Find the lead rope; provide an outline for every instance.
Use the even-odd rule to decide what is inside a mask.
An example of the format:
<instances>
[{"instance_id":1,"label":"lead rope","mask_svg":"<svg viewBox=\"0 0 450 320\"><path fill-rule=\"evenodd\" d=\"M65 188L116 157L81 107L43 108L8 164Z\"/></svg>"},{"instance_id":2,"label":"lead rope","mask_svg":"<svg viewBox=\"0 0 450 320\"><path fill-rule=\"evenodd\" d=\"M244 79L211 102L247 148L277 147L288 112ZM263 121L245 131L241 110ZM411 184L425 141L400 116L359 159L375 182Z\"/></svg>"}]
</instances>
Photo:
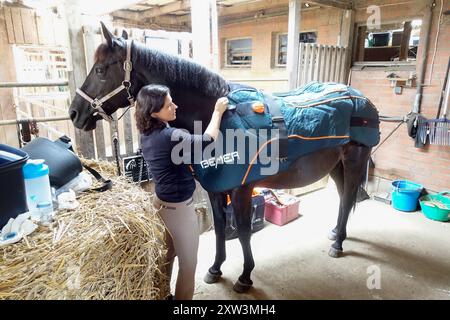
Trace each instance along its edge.
<instances>
[{"instance_id":1,"label":"lead rope","mask_svg":"<svg viewBox=\"0 0 450 320\"><path fill-rule=\"evenodd\" d=\"M118 139L118 133L119 132L115 131L112 137L114 148L114 155L116 163L117 169L117 175L120 176L121 174L120 164L119 157Z\"/></svg>"},{"instance_id":2,"label":"lead rope","mask_svg":"<svg viewBox=\"0 0 450 320\"><path fill-rule=\"evenodd\" d=\"M137 185L140 185L142 180L143 169L144 165L144 160L143 155L141 150L138 150L138 153L141 157L140 168L139 177L139 181L138 179Z\"/></svg>"},{"instance_id":3,"label":"lead rope","mask_svg":"<svg viewBox=\"0 0 450 320\"><path fill-rule=\"evenodd\" d=\"M118 121L127 113L125 112L129 112L127 111L132 107L131 103L127 108L117 120Z\"/></svg>"}]
</instances>

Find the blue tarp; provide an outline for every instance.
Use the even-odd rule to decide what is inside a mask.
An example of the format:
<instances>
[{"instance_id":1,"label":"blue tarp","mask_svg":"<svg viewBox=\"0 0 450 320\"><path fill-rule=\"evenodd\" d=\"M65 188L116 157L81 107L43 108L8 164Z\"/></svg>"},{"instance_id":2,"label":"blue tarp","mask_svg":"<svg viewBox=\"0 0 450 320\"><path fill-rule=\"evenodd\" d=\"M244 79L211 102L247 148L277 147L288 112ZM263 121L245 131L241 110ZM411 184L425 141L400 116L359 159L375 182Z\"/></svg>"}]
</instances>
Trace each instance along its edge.
<instances>
[{"instance_id":1,"label":"blue tarp","mask_svg":"<svg viewBox=\"0 0 450 320\"><path fill-rule=\"evenodd\" d=\"M287 170L293 161L302 156L323 149L345 144L351 140L370 147L377 145L379 141L378 113L370 101L355 89L341 84L312 82L294 91L269 95L255 89L246 87L229 93L230 104L237 106L235 110L225 112L221 124L222 139L218 140L215 145L216 149L211 152L212 146L206 152L201 163L193 165L194 172L205 190L215 192L226 191L244 184L262 179L268 175ZM276 138L273 131L272 117L267 102L269 98L276 101L284 118L289 138L288 143L288 158L280 163L276 157L277 153L275 140L269 141ZM244 144L238 144L239 139L226 139L227 135L245 136ZM259 106L264 105L264 113L255 112L254 105ZM371 125L364 125L368 121Z\"/></svg>"}]
</instances>

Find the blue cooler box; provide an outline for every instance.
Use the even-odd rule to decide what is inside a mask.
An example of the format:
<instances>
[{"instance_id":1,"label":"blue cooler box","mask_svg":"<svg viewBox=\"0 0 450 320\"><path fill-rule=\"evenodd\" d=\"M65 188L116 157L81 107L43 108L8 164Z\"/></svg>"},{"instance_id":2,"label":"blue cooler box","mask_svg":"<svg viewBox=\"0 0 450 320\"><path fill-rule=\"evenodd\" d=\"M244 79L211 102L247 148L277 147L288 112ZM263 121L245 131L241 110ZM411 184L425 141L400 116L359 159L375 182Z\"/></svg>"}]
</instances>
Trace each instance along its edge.
<instances>
[{"instance_id":1,"label":"blue cooler box","mask_svg":"<svg viewBox=\"0 0 450 320\"><path fill-rule=\"evenodd\" d=\"M4 144L0 144L0 229L4 227L10 218L15 218L20 214L27 212L28 210L26 199L25 183L22 169L29 157L28 154L20 150Z\"/></svg>"}]
</instances>

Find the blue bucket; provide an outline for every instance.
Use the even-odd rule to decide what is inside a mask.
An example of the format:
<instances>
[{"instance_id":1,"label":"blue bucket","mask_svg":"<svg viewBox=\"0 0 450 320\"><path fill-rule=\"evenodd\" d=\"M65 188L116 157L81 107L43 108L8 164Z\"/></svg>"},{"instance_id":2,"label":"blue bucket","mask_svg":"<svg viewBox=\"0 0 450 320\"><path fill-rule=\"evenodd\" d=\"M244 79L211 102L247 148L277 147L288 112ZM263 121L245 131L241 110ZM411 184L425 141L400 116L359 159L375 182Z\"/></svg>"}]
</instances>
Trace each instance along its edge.
<instances>
[{"instance_id":1,"label":"blue bucket","mask_svg":"<svg viewBox=\"0 0 450 320\"><path fill-rule=\"evenodd\" d=\"M397 180L392 182L392 206L396 209L402 211L414 211L417 209L419 197L423 189L423 186L419 184L404 180Z\"/></svg>"}]
</instances>

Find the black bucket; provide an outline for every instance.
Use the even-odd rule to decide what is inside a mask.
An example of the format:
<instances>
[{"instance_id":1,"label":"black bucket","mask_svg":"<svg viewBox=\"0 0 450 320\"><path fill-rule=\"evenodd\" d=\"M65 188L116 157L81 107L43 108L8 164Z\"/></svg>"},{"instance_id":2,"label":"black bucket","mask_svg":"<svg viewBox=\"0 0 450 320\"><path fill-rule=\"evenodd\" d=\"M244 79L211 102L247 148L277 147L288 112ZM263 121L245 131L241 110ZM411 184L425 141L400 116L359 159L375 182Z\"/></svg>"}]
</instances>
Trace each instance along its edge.
<instances>
[{"instance_id":1,"label":"black bucket","mask_svg":"<svg viewBox=\"0 0 450 320\"><path fill-rule=\"evenodd\" d=\"M26 192L24 178L22 169L29 157L28 154L18 149L0 143L0 228L7 224L8 220L28 211L26 199Z\"/></svg>"}]
</instances>

